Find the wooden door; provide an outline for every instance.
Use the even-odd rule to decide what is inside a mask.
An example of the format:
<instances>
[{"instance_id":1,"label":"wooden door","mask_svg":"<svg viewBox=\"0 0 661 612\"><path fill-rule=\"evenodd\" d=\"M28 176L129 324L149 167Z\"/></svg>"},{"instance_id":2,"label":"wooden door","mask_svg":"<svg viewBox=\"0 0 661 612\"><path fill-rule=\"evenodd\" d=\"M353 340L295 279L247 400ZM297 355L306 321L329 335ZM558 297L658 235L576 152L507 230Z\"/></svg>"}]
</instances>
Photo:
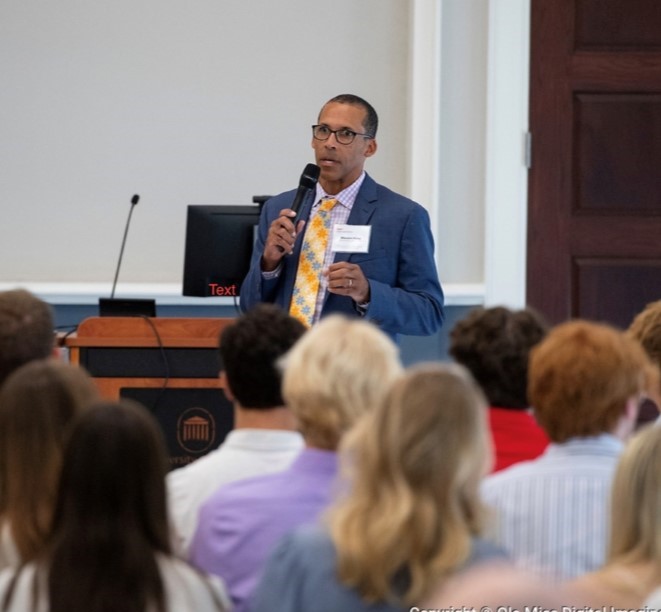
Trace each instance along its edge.
<instances>
[{"instance_id":1,"label":"wooden door","mask_svg":"<svg viewBox=\"0 0 661 612\"><path fill-rule=\"evenodd\" d=\"M527 301L554 322L576 317L610 322L624 328L647 303L661 298L661 0L531 0L531 79L530 122L532 137L532 164L529 180Z\"/></svg>"}]
</instances>

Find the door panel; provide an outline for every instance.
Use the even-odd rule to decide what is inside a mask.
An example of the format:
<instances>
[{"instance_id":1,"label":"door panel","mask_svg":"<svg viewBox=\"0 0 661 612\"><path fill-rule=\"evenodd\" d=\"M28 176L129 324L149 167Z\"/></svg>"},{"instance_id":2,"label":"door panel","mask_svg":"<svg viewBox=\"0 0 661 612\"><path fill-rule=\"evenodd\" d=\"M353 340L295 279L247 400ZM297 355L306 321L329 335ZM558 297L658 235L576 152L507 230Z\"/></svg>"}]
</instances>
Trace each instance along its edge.
<instances>
[{"instance_id":1,"label":"door panel","mask_svg":"<svg viewBox=\"0 0 661 612\"><path fill-rule=\"evenodd\" d=\"M530 123L532 135L532 165L529 182L528 259L527 287L529 303L555 322L577 317L606 321L624 327L650 301L661 298L661 2L653 0L531 0L531 84Z\"/></svg>"}]
</instances>

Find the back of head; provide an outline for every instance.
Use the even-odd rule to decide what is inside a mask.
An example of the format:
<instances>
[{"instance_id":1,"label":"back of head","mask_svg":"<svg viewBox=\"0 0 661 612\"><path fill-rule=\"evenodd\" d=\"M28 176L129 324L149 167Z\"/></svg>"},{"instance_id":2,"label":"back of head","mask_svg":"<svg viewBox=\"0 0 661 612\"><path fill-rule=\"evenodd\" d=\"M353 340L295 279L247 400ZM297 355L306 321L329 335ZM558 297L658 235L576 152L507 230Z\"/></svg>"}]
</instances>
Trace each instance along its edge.
<instances>
[{"instance_id":1,"label":"back of head","mask_svg":"<svg viewBox=\"0 0 661 612\"><path fill-rule=\"evenodd\" d=\"M73 424L97 397L96 388L85 370L51 359L26 363L10 375L0 391L0 513L9 523L23 561L32 558L42 546L49 526L62 459L63 450Z\"/></svg>"},{"instance_id":2,"label":"back of head","mask_svg":"<svg viewBox=\"0 0 661 612\"><path fill-rule=\"evenodd\" d=\"M307 443L318 448L334 450L343 434L356 422L358 418L378 404L390 384L401 372L398 349L389 337L371 323L356 319L349 319L336 315L323 319L307 333L284 358L283 396L287 405L297 419L299 428Z\"/></svg>"},{"instance_id":3,"label":"back of head","mask_svg":"<svg viewBox=\"0 0 661 612\"><path fill-rule=\"evenodd\" d=\"M657 368L661 368L661 299L647 305L645 309L636 316L627 331L628 335L638 341L643 347L650 358ZM661 392L658 379L652 371L649 382L648 399L642 404L638 419L638 427L654 421L658 418L661 405Z\"/></svg>"},{"instance_id":4,"label":"back of head","mask_svg":"<svg viewBox=\"0 0 661 612\"><path fill-rule=\"evenodd\" d=\"M611 535L609 561L621 561L633 563L654 562L658 568L661 564L661 426L648 426L636 434L628 443L620 459L613 483L611 509Z\"/></svg>"},{"instance_id":5,"label":"back of head","mask_svg":"<svg viewBox=\"0 0 661 612\"><path fill-rule=\"evenodd\" d=\"M162 531L166 523L165 514L164 479L167 468L166 453L161 433L152 416L139 404L127 401L119 403L104 402L93 405L78 421L65 452L54 529L72 529L76 535L66 532L67 536L84 537L89 528L93 534L101 524L109 530L108 536L146 539L157 549L167 545L167 536L163 542Z\"/></svg>"},{"instance_id":6,"label":"back of head","mask_svg":"<svg viewBox=\"0 0 661 612\"><path fill-rule=\"evenodd\" d=\"M644 390L647 372L652 366L640 344L614 328L607 325L578 320L559 325L551 330L546 338L532 350L529 371L529 394L537 419L553 442L563 442L571 438L591 436L613 432L624 413L627 401Z\"/></svg>"},{"instance_id":7,"label":"back of head","mask_svg":"<svg viewBox=\"0 0 661 612\"><path fill-rule=\"evenodd\" d=\"M523 410L529 407L527 395L528 361L531 348L540 342L547 332L548 326L541 316L530 308L514 311L504 307L476 308L456 324L450 333L450 353L457 362L467 367L484 391L491 406Z\"/></svg>"},{"instance_id":8,"label":"back of head","mask_svg":"<svg viewBox=\"0 0 661 612\"><path fill-rule=\"evenodd\" d=\"M76 610L99 611L108 609L108 602L122 602L122 610L129 612L143 612L151 602L159 610L164 610L164 589L155 553L170 553L165 495L166 452L160 431L152 416L140 404L124 401L120 403L107 402L96 404L77 422L65 454L54 519L49 562L49 583L50 611Z\"/></svg>"},{"instance_id":9,"label":"back of head","mask_svg":"<svg viewBox=\"0 0 661 612\"><path fill-rule=\"evenodd\" d=\"M54 346L53 317L52 310L49 305L26 290L18 289L0 293L0 355L0 387L11 372L29 361L46 358L52 353Z\"/></svg>"},{"instance_id":10,"label":"back of head","mask_svg":"<svg viewBox=\"0 0 661 612\"><path fill-rule=\"evenodd\" d=\"M259 304L248 312L237 319L221 332L219 349L223 368L231 392L243 408L258 409L268 409L284 405L281 390L281 374L276 361L285 354L303 334L306 328L302 323L277 306L269 304Z\"/></svg>"},{"instance_id":11,"label":"back of head","mask_svg":"<svg viewBox=\"0 0 661 612\"><path fill-rule=\"evenodd\" d=\"M661 299L647 305L645 309L636 316L628 329L628 334L635 339L639 341L650 357L661 368Z\"/></svg>"},{"instance_id":12,"label":"back of head","mask_svg":"<svg viewBox=\"0 0 661 612\"><path fill-rule=\"evenodd\" d=\"M479 387L464 368L456 365L424 364L412 368L392 386L381 406L362 421L342 445L342 459L352 487L345 500L340 500L330 514L331 531L338 553L340 574L346 582L355 585L367 599L382 600L392 591L395 578L407 575L409 582L404 602L417 602L440 579L461 567L470 554L472 537L481 532L483 511L479 496L479 483L490 466L490 446L486 416L486 401Z\"/></svg>"},{"instance_id":13,"label":"back of head","mask_svg":"<svg viewBox=\"0 0 661 612\"><path fill-rule=\"evenodd\" d=\"M92 612L109 610L108 602L121 602L121 608L127 612L142 612L146 609L165 610L165 595L156 553L170 554L165 496L166 453L160 431L152 416L139 404L124 401L120 403L104 402L94 405L77 422L65 453L48 557L49 609L53 611L84 610Z\"/></svg>"}]
</instances>

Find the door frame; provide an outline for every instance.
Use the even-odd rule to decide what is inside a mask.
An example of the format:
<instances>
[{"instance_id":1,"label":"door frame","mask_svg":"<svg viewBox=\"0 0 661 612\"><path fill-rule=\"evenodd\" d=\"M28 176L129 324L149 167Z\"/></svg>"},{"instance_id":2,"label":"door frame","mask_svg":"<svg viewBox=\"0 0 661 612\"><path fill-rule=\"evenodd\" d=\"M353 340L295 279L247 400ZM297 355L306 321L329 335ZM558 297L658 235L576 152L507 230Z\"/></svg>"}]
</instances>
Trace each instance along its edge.
<instances>
[{"instance_id":1,"label":"door frame","mask_svg":"<svg viewBox=\"0 0 661 612\"><path fill-rule=\"evenodd\" d=\"M481 237L484 245L482 283L473 280L450 288L470 291L470 304L504 305L514 308L524 308L526 300L527 204L528 171L525 164L525 141L528 130L530 49L530 0L506 0L495 2L480 0L488 13L488 39L485 156L485 176L475 178L485 180L483 207L484 231ZM443 2L456 0L413 0L411 18L411 69L409 133L409 192L416 201L430 203L429 210L434 234L441 237L449 228L441 224L443 204L440 200L440 174L439 161L444 141L440 131L441 65Z\"/></svg>"}]
</instances>

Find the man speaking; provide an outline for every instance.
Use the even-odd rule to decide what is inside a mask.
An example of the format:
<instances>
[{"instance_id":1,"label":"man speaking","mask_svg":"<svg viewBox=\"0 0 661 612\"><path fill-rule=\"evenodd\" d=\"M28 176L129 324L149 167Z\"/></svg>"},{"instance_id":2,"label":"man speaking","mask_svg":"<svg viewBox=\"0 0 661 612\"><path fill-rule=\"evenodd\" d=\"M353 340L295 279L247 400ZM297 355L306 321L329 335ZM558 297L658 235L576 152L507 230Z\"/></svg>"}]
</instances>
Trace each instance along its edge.
<instances>
[{"instance_id":1,"label":"man speaking","mask_svg":"<svg viewBox=\"0 0 661 612\"><path fill-rule=\"evenodd\" d=\"M241 309L246 311L259 302L276 303L309 326L331 312L369 319L391 336L434 334L444 321L443 295L434 260L434 245L427 211L420 205L375 182L364 170L365 160L376 153L377 114L369 103L356 95L342 94L331 99L322 108L316 125L312 126L312 143L318 170L311 164L304 171L299 188L276 196L267 201L262 212L250 270L243 283L240 294Z\"/></svg>"}]
</instances>

